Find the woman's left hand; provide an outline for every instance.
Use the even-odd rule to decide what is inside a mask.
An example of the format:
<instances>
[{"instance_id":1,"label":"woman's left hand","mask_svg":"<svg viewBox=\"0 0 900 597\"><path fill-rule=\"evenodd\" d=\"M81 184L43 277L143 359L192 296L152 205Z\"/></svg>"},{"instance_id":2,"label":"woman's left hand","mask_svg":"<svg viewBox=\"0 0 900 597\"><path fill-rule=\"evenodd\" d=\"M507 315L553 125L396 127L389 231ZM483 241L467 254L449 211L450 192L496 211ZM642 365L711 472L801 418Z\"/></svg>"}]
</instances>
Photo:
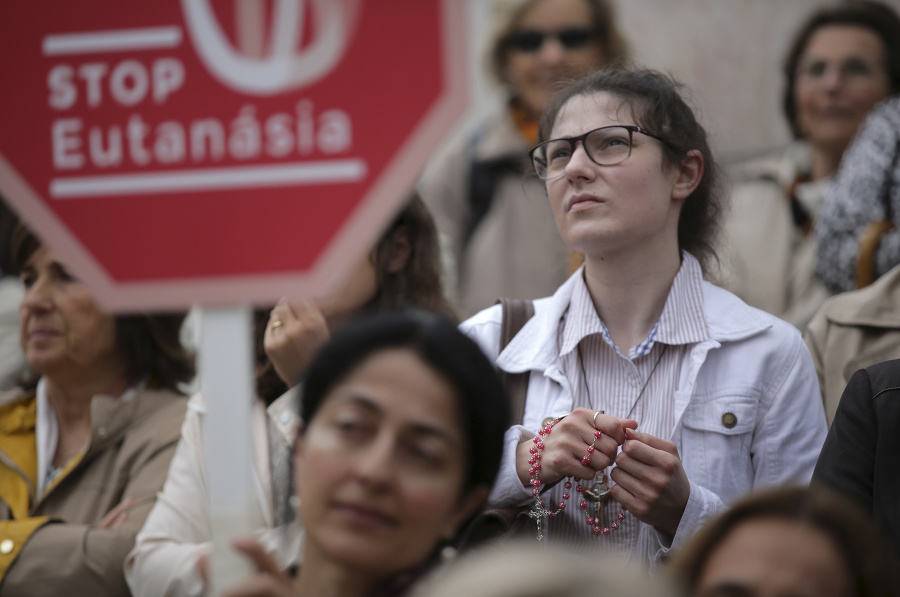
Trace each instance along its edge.
<instances>
[{"instance_id":1,"label":"woman's left hand","mask_svg":"<svg viewBox=\"0 0 900 597\"><path fill-rule=\"evenodd\" d=\"M249 557L257 568L258 572L248 579L230 588L223 593L223 597L295 597L295 593L292 579L283 571L279 567L273 558L268 554L260 543L253 539L243 538L234 540L233 546L236 550Z\"/></svg>"},{"instance_id":2,"label":"woman's left hand","mask_svg":"<svg viewBox=\"0 0 900 597\"><path fill-rule=\"evenodd\" d=\"M674 443L648 434L626 429L626 440L610 475L615 484L611 490L612 497L628 509L638 520L651 525L666 533L670 537L674 537L690 495L690 484Z\"/></svg>"}]
</instances>

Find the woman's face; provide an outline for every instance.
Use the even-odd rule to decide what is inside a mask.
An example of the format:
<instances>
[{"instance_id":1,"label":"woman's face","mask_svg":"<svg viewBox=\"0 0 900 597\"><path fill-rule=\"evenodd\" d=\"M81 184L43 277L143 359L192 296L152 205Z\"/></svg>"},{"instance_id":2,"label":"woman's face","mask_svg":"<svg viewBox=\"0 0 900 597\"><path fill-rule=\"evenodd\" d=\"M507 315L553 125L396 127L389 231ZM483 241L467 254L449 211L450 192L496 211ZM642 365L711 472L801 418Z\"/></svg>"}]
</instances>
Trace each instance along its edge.
<instances>
[{"instance_id":1,"label":"woman's face","mask_svg":"<svg viewBox=\"0 0 900 597\"><path fill-rule=\"evenodd\" d=\"M591 10L586 0L534 0L523 12L512 28L513 36L526 37L521 34L543 34L543 43L534 48L518 47L512 43L506 53L506 74L513 91L525 107L535 118L541 115L563 80L580 78L601 65L605 58L599 41L592 37L593 23ZM562 40L556 35L563 32L575 35L564 35Z\"/></svg>"},{"instance_id":2,"label":"woman's face","mask_svg":"<svg viewBox=\"0 0 900 597\"><path fill-rule=\"evenodd\" d=\"M462 489L466 473L466 440L460 425L456 394L449 382L408 349L384 349L367 358L331 390L296 445L296 482L301 500L299 513L307 532L306 547L314 555L347 565L379 581L425 560L440 541L453 537L459 524L478 508L486 495L486 489L463 494ZM303 561L312 554L307 550Z\"/></svg>"},{"instance_id":3,"label":"woman's face","mask_svg":"<svg viewBox=\"0 0 900 597\"><path fill-rule=\"evenodd\" d=\"M797 125L802 136L812 144L826 150L842 153L851 140L870 109L878 102L887 97L890 92L883 45L877 34L865 27L848 25L830 25L818 29L810 38L798 64L794 93L797 115Z\"/></svg>"},{"instance_id":4,"label":"woman's face","mask_svg":"<svg viewBox=\"0 0 900 597\"><path fill-rule=\"evenodd\" d=\"M20 340L28 365L37 373L50 376L113 366L119 359L117 348L114 318L99 307L85 286L69 274L65 267L48 248L40 246L26 262L21 275L26 291L20 306L21 319Z\"/></svg>"},{"instance_id":5,"label":"woman's face","mask_svg":"<svg viewBox=\"0 0 900 597\"><path fill-rule=\"evenodd\" d=\"M664 167L661 141L635 131L630 158L613 166L599 166L589 158L580 142L576 144L563 176L546 182L547 193L561 237L567 246L590 257L642 247L650 251L677 246L677 224L683 200L697 185L684 190L678 168ZM614 125L635 125L629 108L618 98L603 92L572 97L561 109L550 135L550 139L577 136L597 128Z\"/></svg>"},{"instance_id":6,"label":"woman's face","mask_svg":"<svg viewBox=\"0 0 900 597\"><path fill-rule=\"evenodd\" d=\"M828 535L809 525L776 518L762 518L747 521L735 527L713 551L700 574L693 597L731 597L737 595L748 597L843 597L850 594L849 570Z\"/></svg>"}]
</instances>

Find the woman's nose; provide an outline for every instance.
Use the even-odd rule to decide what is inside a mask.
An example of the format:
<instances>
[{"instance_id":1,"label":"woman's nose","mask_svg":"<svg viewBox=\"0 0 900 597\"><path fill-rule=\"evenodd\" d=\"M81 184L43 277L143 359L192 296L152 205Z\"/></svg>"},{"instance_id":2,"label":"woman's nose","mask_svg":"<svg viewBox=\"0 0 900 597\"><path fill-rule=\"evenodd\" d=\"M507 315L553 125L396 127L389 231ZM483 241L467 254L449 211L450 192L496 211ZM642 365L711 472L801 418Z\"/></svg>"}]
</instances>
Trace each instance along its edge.
<instances>
[{"instance_id":1,"label":"woman's nose","mask_svg":"<svg viewBox=\"0 0 900 597\"><path fill-rule=\"evenodd\" d=\"M380 436L375 441L370 443L358 454L354 458L353 464L357 477L374 486L383 486L388 484L395 474L394 466L395 458L395 446L391 438Z\"/></svg>"},{"instance_id":2,"label":"woman's nose","mask_svg":"<svg viewBox=\"0 0 900 597\"><path fill-rule=\"evenodd\" d=\"M52 303L48 286L42 280L38 279L28 287L26 289L22 299L21 306L33 311L49 309Z\"/></svg>"},{"instance_id":3,"label":"woman's nose","mask_svg":"<svg viewBox=\"0 0 900 597\"><path fill-rule=\"evenodd\" d=\"M563 63L566 57L566 51L559 39L554 36L548 36L544 41L539 50L539 57L543 63L550 65L557 65Z\"/></svg>"},{"instance_id":4,"label":"woman's nose","mask_svg":"<svg viewBox=\"0 0 900 597\"><path fill-rule=\"evenodd\" d=\"M572 151L572 154L565 168L565 173L568 178L592 178L595 172L596 164L590 158L584 148L583 143L578 142Z\"/></svg>"}]
</instances>

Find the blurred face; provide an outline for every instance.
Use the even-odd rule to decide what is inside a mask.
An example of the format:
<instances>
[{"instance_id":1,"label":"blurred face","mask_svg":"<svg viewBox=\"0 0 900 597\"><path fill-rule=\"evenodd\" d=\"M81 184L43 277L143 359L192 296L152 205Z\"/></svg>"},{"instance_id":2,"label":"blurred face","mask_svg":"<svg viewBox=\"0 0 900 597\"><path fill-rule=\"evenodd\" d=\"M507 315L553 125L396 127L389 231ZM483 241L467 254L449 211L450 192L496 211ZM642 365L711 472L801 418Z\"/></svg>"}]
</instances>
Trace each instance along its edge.
<instances>
[{"instance_id":1,"label":"blurred face","mask_svg":"<svg viewBox=\"0 0 900 597\"><path fill-rule=\"evenodd\" d=\"M526 109L537 118L543 112L562 81L583 76L601 65L605 58L599 42L592 37L592 17L590 8L586 0L535 0L524 11L513 27L506 56L506 72L511 87Z\"/></svg>"},{"instance_id":2,"label":"blurred face","mask_svg":"<svg viewBox=\"0 0 900 597\"><path fill-rule=\"evenodd\" d=\"M827 535L811 526L775 518L765 518L745 522L734 528L713 552L700 575L693 597L845 597L851 594L848 569Z\"/></svg>"},{"instance_id":3,"label":"blurred face","mask_svg":"<svg viewBox=\"0 0 900 597\"><path fill-rule=\"evenodd\" d=\"M869 29L858 26L831 25L820 28L811 36L798 64L795 83L795 100L797 111L797 123L802 136L814 145L830 151L842 153L874 104L887 97L890 92L883 45L879 37Z\"/></svg>"},{"instance_id":4,"label":"blurred face","mask_svg":"<svg viewBox=\"0 0 900 597\"><path fill-rule=\"evenodd\" d=\"M72 277L53 252L41 246L26 263L21 275L26 291L20 307L21 317L20 340L28 364L37 373L50 376L105 367L118 362L114 318L99 307L83 284Z\"/></svg>"},{"instance_id":5,"label":"blurred face","mask_svg":"<svg viewBox=\"0 0 900 597\"><path fill-rule=\"evenodd\" d=\"M546 182L547 191L559 232L568 247L591 256L643 247L654 247L658 245L677 246L677 223L684 194L676 187L678 169L664 167L661 141L635 131L632 137L631 155L624 162L611 166L600 166L589 158L582 143L575 144L563 176ZM601 127L615 125L635 125L630 110L620 99L606 93L572 97L562 108L550 135L551 139L576 136ZM628 142L626 137L618 142Z\"/></svg>"},{"instance_id":6,"label":"blurred face","mask_svg":"<svg viewBox=\"0 0 900 597\"><path fill-rule=\"evenodd\" d=\"M466 471L466 443L460 426L455 391L446 379L407 349L385 349L367 358L330 392L296 446L296 482L301 500L299 513L307 532L304 561L325 559L347 565L377 581L425 560L441 540L452 538L459 524L478 508L487 490L461 495Z\"/></svg>"}]
</instances>

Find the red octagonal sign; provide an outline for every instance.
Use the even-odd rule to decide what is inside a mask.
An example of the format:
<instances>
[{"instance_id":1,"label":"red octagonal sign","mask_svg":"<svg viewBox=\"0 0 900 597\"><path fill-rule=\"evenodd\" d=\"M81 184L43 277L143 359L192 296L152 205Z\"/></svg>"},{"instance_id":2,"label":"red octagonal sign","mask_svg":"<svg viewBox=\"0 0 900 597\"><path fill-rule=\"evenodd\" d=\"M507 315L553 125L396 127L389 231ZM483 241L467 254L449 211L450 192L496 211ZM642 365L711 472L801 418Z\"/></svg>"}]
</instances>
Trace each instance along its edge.
<instances>
[{"instance_id":1,"label":"red octagonal sign","mask_svg":"<svg viewBox=\"0 0 900 597\"><path fill-rule=\"evenodd\" d=\"M454 0L157 0L153 2L4 0L0 4L0 70L5 91L0 96L0 190L109 308L122 309L269 301L286 294L307 294L328 286L368 249L402 201L428 155L464 110L467 98L465 64L465 2Z\"/></svg>"}]
</instances>

